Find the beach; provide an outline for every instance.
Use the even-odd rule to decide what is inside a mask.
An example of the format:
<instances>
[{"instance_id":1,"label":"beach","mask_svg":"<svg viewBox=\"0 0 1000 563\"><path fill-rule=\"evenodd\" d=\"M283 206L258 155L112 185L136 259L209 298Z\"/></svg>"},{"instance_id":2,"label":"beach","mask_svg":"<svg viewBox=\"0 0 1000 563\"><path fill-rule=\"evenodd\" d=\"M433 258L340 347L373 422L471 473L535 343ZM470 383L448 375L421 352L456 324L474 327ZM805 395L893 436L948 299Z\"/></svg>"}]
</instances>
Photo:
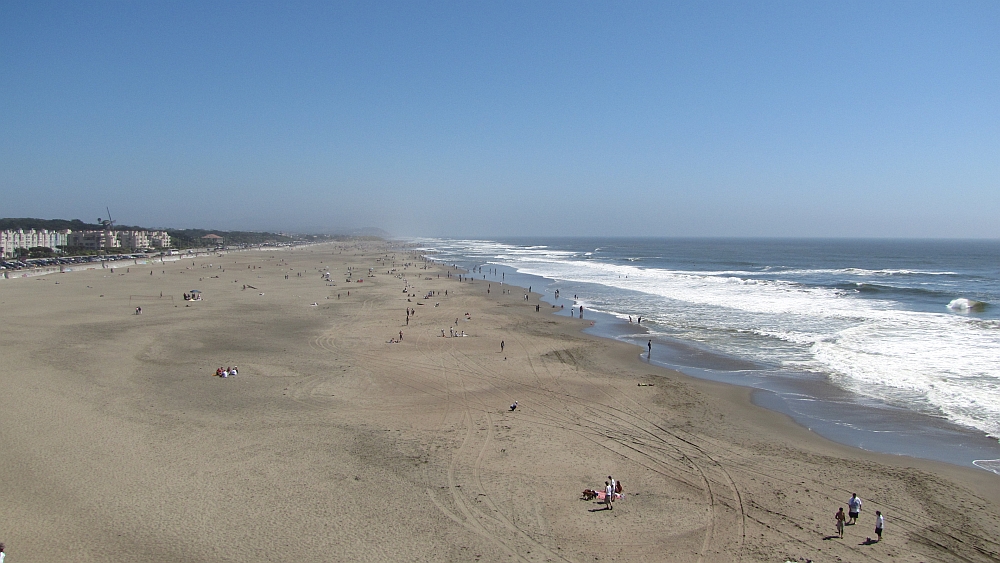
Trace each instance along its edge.
<instances>
[{"instance_id":1,"label":"beach","mask_svg":"<svg viewBox=\"0 0 1000 563\"><path fill-rule=\"evenodd\" d=\"M1000 561L1000 480L991 472L939 462L870 452L827 441L782 415L753 405L749 389L696 379L647 362L640 347L583 333L591 321L560 316L535 293L494 282L457 280L464 272L425 260L411 249L371 240L295 248L258 250L19 279L0 280L3 369L0 373L0 474L5 485L0 510L0 540L7 545L8 561L490 561ZM865 501L858 524L834 539L834 514L855 491ZM624 484L623 498L609 510L580 491L602 488L609 474ZM872 544L876 509L885 514L884 540ZM239 375L214 378L217 368L239 365ZM182 299L197 288L201 301Z\"/></svg>"}]
</instances>

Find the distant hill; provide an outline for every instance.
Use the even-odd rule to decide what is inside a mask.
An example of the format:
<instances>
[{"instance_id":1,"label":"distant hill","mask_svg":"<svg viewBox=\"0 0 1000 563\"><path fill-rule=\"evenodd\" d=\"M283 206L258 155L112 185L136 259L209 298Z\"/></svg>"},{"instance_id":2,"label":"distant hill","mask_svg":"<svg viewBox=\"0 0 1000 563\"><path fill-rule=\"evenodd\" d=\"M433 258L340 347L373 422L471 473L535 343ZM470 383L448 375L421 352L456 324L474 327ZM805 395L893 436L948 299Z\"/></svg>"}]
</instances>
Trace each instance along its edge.
<instances>
[{"instance_id":1,"label":"distant hill","mask_svg":"<svg viewBox=\"0 0 1000 563\"><path fill-rule=\"evenodd\" d=\"M84 230L99 230L103 229L103 225L86 223L78 219L69 220L59 219L51 219L51 220L32 218L2 218L0 221L0 230L32 229L39 230L43 229L52 231L65 230L83 231ZM120 227L122 228L133 229L135 227Z\"/></svg>"},{"instance_id":2,"label":"distant hill","mask_svg":"<svg viewBox=\"0 0 1000 563\"><path fill-rule=\"evenodd\" d=\"M265 232L226 231L198 229L165 229L171 238L172 247L181 248L202 247L210 244L201 238L207 235L213 234L223 237L223 243L227 245L260 244L269 242L276 243L284 243L291 242L296 239L290 236L280 234Z\"/></svg>"}]
</instances>

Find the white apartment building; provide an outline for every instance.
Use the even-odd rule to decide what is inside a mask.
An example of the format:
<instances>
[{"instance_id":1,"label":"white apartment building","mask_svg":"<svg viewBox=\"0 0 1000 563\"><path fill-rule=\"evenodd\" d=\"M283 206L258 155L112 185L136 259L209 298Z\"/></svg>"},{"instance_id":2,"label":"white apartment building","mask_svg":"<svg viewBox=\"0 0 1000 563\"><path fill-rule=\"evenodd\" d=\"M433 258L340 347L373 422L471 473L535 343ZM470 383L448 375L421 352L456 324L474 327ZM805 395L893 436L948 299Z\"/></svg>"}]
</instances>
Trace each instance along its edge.
<instances>
[{"instance_id":1,"label":"white apartment building","mask_svg":"<svg viewBox=\"0 0 1000 563\"><path fill-rule=\"evenodd\" d=\"M47 247L53 249L66 245L70 231L56 231L28 229L29 230L17 229L0 231L0 255L5 258L13 257L17 248Z\"/></svg>"}]
</instances>

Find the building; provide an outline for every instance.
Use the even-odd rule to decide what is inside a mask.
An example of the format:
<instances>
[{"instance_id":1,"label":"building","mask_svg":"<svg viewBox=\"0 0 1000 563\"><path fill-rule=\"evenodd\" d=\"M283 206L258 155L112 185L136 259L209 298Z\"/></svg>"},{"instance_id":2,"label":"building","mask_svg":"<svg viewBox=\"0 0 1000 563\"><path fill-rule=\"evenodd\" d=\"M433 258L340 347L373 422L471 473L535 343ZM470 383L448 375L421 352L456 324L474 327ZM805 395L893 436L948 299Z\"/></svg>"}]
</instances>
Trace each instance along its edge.
<instances>
[{"instance_id":1,"label":"building","mask_svg":"<svg viewBox=\"0 0 1000 563\"><path fill-rule=\"evenodd\" d=\"M156 231L136 230L134 231L116 231L121 246L131 249L168 248L170 245L170 238L166 231Z\"/></svg>"},{"instance_id":2,"label":"building","mask_svg":"<svg viewBox=\"0 0 1000 563\"><path fill-rule=\"evenodd\" d=\"M69 233L67 246L82 248L86 250L104 250L106 251L122 247L117 232L113 231L107 233L102 230L90 230L86 231L76 231Z\"/></svg>"},{"instance_id":3,"label":"building","mask_svg":"<svg viewBox=\"0 0 1000 563\"><path fill-rule=\"evenodd\" d=\"M202 240L206 242L207 245L222 245L224 241L224 238L220 236L213 233L211 233L201 237Z\"/></svg>"},{"instance_id":4,"label":"building","mask_svg":"<svg viewBox=\"0 0 1000 563\"><path fill-rule=\"evenodd\" d=\"M28 229L0 231L0 255L4 258L14 257L19 248L45 247L56 250L66 246L82 248L88 250L101 250L126 249L130 250L156 248L169 248L170 238L166 231L149 231L145 230L121 231L90 230L84 231L55 231Z\"/></svg>"},{"instance_id":5,"label":"building","mask_svg":"<svg viewBox=\"0 0 1000 563\"><path fill-rule=\"evenodd\" d=\"M71 230L57 231L27 229L0 231L0 255L5 258L14 257L18 248L28 249L35 247L45 247L54 250L66 245Z\"/></svg>"}]
</instances>

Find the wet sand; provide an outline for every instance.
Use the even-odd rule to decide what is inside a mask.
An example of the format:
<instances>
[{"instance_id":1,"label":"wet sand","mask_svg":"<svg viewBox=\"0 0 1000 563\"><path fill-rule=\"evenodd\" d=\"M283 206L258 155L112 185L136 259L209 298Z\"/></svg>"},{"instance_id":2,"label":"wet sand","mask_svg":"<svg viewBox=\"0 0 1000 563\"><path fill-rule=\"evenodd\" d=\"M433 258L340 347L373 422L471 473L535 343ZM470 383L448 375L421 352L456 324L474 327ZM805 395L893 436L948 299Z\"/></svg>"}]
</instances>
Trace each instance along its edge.
<instances>
[{"instance_id":1,"label":"wet sand","mask_svg":"<svg viewBox=\"0 0 1000 563\"><path fill-rule=\"evenodd\" d=\"M581 333L589 321L555 316L515 288L509 296L483 282L460 283L435 264L424 270L418 258L376 242L250 252L152 265L1 280L0 471L5 486L0 508L0 541L7 543L8 561L598 561L1000 561L1000 478L986 471L857 450L825 440L780 415L751 404L749 390L695 379L643 362L634 346ZM584 488L600 488L609 473L625 483L625 498L611 511L579 495ZM859 524L833 540L834 515L854 491L865 501ZM886 515L885 540L862 546L873 533L875 509ZM216 368L239 365L240 375L226 379L211 376ZM205 298L191 304L180 297L194 288ZM468 337L441 338L452 327ZM334 287L319 277L328 267ZM406 323L407 306L417 314Z\"/></svg>"}]
</instances>

